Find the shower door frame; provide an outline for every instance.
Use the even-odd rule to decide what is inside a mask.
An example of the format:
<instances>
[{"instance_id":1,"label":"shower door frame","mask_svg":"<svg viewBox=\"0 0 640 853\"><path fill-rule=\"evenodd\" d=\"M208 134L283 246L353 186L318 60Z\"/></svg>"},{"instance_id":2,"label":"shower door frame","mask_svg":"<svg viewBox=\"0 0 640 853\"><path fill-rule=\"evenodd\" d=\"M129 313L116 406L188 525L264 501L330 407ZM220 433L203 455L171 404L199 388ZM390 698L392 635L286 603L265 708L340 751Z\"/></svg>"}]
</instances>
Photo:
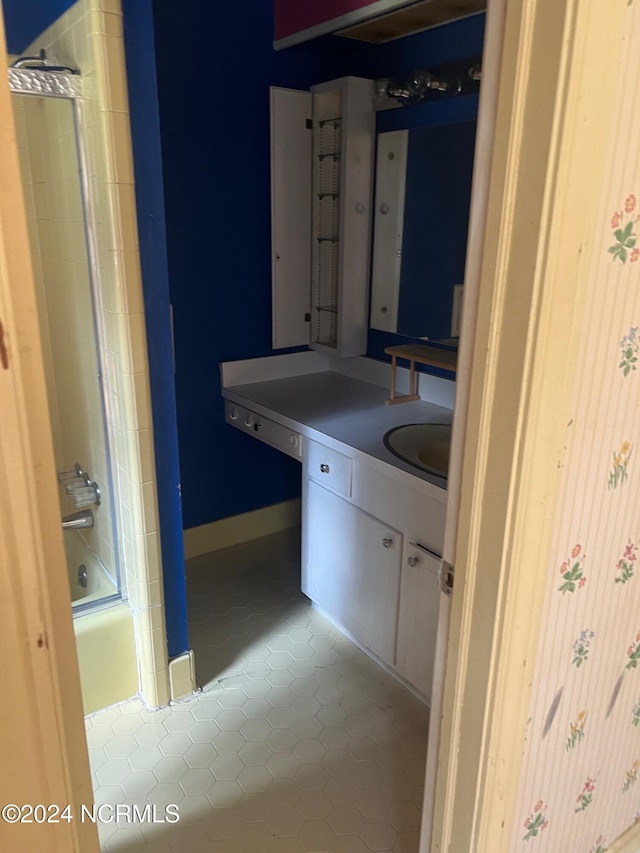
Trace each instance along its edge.
<instances>
[{"instance_id":1,"label":"shower door frame","mask_svg":"<svg viewBox=\"0 0 640 853\"><path fill-rule=\"evenodd\" d=\"M106 348L106 337L102 320L103 313L95 222L95 209L89 178L89 159L83 126L83 82L80 76L58 71L48 71L44 68L22 68L8 67L9 94L63 100L70 102L79 174L79 186L81 201L93 322L100 389L108 482L108 494L112 523L112 537L115 564L113 568L117 581L117 592L83 604L82 599L71 603L73 615L78 616L118 603L126 598L126 574L123 567L115 501L115 479L112 449L115 439L111 426L113 422L110 397L105 387L106 378L103 354Z\"/></svg>"}]
</instances>

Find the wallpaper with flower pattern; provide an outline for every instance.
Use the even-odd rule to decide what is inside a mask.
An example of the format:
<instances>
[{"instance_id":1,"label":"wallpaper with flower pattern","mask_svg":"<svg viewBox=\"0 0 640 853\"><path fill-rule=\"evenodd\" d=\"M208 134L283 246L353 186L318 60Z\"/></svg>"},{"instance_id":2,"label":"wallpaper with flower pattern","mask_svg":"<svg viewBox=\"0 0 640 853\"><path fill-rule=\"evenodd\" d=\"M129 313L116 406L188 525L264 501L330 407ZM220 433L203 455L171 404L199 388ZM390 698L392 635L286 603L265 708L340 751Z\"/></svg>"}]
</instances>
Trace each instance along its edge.
<instances>
[{"instance_id":1,"label":"wallpaper with flower pattern","mask_svg":"<svg viewBox=\"0 0 640 853\"><path fill-rule=\"evenodd\" d=\"M546 583L544 615L535 667L529 720L524 743L524 758L509 850L519 853L601 853L640 817L640 371L637 367L640 350L640 34L640 3L629 0L628 27L611 87L616 101L611 129L608 175L601 197L598 230L595 236L571 418L567 426L561 485Z\"/></svg>"}]
</instances>

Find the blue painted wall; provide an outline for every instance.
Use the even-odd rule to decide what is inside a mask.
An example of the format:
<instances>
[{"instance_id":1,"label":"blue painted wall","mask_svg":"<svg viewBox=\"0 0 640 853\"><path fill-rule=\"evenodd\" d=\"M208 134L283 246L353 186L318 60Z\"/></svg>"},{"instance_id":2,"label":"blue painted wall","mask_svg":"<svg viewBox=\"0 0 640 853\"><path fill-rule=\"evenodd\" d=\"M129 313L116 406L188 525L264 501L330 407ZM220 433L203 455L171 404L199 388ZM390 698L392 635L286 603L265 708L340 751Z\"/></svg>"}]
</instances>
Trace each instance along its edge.
<instances>
[{"instance_id":1,"label":"blue painted wall","mask_svg":"<svg viewBox=\"0 0 640 853\"><path fill-rule=\"evenodd\" d=\"M224 16L210 4L187 0L179 7L160 0L123 0L135 163L156 448L169 651L173 656L188 647L175 441L175 416L168 321L168 290L175 308L176 384L185 528L298 496L300 488L300 465L224 424L217 362L270 354L269 85L301 88L346 74L379 77L481 53L484 21L480 16L377 48L330 36L277 54L271 47L273 27L270 3L241 0L225 5ZM9 50L17 54L72 4L67 0L4 0ZM374 332L369 337L369 354L379 358L389 338ZM438 110L462 108L432 105L422 108L437 119ZM169 276L167 283L163 213L165 209ZM154 26L157 77L154 81L152 31ZM158 132L156 81L160 116Z\"/></svg>"},{"instance_id":2,"label":"blue painted wall","mask_svg":"<svg viewBox=\"0 0 640 853\"><path fill-rule=\"evenodd\" d=\"M300 492L300 464L225 425L218 370L219 361L271 355L269 132L269 85L300 88L348 74L377 77L481 54L484 20L480 16L380 47L329 37L277 53L272 48L273 25L271 3L240 0L225 5L223 14L212 4L184 0L178 15L173 4L154 0L158 81L164 173L171 297L173 303L177 369L176 382L184 522L187 528L298 496Z\"/></svg>"},{"instance_id":3,"label":"blue painted wall","mask_svg":"<svg viewBox=\"0 0 640 853\"><path fill-rule=\"evenodd\" d=\"M126 51L137 198L137 208L148 342L161 543L169 657L178 655L189 648L188 641L177 438L176 412L169 317L169 294L161 155L156 84L151 0L123 0ZM10 52L19 53L71 5L70 0L4 0L7 40Z\"/></svg>"},{"instance_id":4,"label":"blue painted wall","mask_svg":"<svg viewBox=\"0 0 640 853\"><path fill-rule=\"evenodd\" d=\"M22 54L26 47L72 5L75 0L3 0L7 47L9 54Z\"/></svg>"},{"instance_id":5,"label":"blue painted wall","mask_svg":"<svg viewBox=\"0 0 640 853\"><path fill-rule=\"evenodd\" d=\"M167 629L168 653L171 658L190 648L188 640L180 484L177 437L176 406L173 377L173 365L164 199L155 64L152 5L150 0L122 0L127 72L133 146L137 212L147 334L160 530Z\"/></svg>"}]
</instances>

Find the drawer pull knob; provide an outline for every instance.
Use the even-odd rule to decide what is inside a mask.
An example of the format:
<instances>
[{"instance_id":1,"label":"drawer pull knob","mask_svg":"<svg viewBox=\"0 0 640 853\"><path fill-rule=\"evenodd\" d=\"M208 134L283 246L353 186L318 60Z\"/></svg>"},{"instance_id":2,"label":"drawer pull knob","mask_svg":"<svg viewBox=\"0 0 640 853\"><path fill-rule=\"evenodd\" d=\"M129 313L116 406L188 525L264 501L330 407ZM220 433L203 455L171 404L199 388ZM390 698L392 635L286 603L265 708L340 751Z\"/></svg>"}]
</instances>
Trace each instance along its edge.
<instances>
[{"instance_id":1,"label":"drawer pull knob","mask_svg":"<svg viewBox=\"0 0 640 853\"><path fill-rule=\"evenodd\" d=\"M407 561L410 567L416 567L420 562L420 557L416 556L409 556Z\"/></svg>"},{"instance_id":2,"label":"drawer pull knob","mask_svg":"<svg viewBox=\"0 0 640 853\"><path fill-rule=\"evenodd\" d=\"M394 542L393 538L386 537L382 539L382 543L384 547L388 549L389 548L393 547Z\"/></svg>"},{"instance_id":3,"label":"drawer pull knob","mask_svg":"<svg viewBox=\"0 0 640 853\"><path fill-rule=\"evenodd\" d=\"M320 465L320 471L325 474L327 474L330 472L330 468L328 464L324 463L323 463L321 464Z\"/></svg>"}]
</instances>

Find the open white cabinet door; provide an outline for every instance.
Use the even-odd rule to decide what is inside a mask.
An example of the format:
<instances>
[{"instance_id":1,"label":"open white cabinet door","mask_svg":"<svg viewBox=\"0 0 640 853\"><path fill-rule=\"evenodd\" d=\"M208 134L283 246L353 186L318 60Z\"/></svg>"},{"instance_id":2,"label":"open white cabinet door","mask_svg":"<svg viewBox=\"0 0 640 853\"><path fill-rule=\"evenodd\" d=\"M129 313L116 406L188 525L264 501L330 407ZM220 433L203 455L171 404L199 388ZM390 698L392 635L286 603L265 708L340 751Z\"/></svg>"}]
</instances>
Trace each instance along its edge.
<instances>
[{"instance_id":1,"label":"open white cabinet door","mask_svg":"<svg viewBox=\"0 0 640 853\"><path fill-rule=\"evenodd\" d=\"M485 235L485 228L491 173L504 25L505 0L495 0L489 5L484 43L481 93L479 105L465 277L464 298L456 378L456 391L447 487L447 502L438 621L426 765L426 774L419 853L427 853L431 850L437 774L443 770L438 762L442 735L442 718L447 656L450 646L461 647L450 618L452 592L445 580L450 571L455 590L455 550L462 482L463 451L466 431L480 277Z\"/></svg>"},{"instance_id":2,"label":"open white cabinet door","mask_svg":"<svg viewBox=\"0 0 640 853\"><path fill-rule=\"evenodd\" d=\"M274 349L308 345L310 337L311 223L312 138L311 119L313 106L311 92L270 87L272 251L272 345Z\"/></svg>"}]
</instances>

